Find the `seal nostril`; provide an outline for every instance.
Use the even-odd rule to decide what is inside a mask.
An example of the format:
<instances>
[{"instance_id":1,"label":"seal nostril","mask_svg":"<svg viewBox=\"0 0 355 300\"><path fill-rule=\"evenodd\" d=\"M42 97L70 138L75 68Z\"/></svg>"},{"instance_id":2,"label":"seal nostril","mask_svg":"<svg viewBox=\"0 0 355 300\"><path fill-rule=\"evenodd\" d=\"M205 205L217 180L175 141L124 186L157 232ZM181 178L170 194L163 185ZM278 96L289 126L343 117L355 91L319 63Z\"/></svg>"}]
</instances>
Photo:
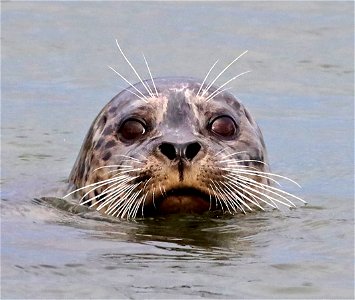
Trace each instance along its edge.
<instances>
[{"instance_id":1,"label":"seal nostril","mask_svg":"<svg viewBox=\"0 0 355 300\"><path fill-rule=\"evenodd\" d=\"M199 152L201 148L201 146L198 142L195 142L188 144L185 151L185 155L188 160L192 160Z\"/></svg>"},{"instance_id":2,"label":"seal nostril","mask_svg":"<svg viewBox=\"0 0 355 300\"><path fill-rule=\"evenodd\" d=\"M177 157L176 150L173 144L167 143L162 143L159 147L160 152L171 160L173 160Z\"/></svg>"}]
</instances>

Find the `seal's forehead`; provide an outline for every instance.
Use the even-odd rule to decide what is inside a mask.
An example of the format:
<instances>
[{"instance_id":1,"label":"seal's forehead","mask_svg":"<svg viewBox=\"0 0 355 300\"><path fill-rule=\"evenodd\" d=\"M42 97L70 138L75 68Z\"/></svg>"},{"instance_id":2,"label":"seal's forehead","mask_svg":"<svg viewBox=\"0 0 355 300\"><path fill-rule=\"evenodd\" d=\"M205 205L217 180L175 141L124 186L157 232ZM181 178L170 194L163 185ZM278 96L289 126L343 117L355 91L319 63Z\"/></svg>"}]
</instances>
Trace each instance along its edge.
<instances>
[{"instance_id":1,"label":"seal's forehead","mask_svg":"<svg viewBox=\"0 0 355 300\"><path fill-rule=\"evenodd\" d=\"M165 78L159 78L138 83L131 87L122 91L112 101L110 110L118 114L123 111L126 113L151 114L155 115L158 123L166 119L173 123L182 123L186 118L197 117L215 112L232 112L236 113L240 108L240 104L236 98L231 94L225 91L220 93L218 87L212 86L206 91L207 83L202 86L202 81L194 78L178 77L169 77ZM212 95L215 97L208 98Z\"/></svg>"}]
</instances>

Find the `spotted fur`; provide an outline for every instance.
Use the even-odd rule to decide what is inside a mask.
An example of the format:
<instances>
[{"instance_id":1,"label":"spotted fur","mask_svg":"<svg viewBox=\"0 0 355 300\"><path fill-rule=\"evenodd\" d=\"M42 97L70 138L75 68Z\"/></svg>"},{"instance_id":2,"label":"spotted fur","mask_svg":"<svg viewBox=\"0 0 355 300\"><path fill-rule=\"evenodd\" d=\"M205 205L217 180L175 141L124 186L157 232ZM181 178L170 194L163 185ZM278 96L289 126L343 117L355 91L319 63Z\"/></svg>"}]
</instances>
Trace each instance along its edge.
<instances>
[{"instance_id":1,"label":"spotted fur","mask_svg":"<svg viewBox=\"0 0 355 300\"><path fill-rule=\"evenodd\" d=\"M280 175L270 173L266 148L261 131L249 112L224 86L246 72L239 74L220 86L214 84L221 74L242 56L245 52L235 59L207 84L206 79L217 62L211 67L203 81L185 77L153 78L147 62L144 58L151 79L143 81L123 52L116 40L119 50L139 79L140 83L132 84L112 67L111 69L130 85L113 98L101 111L93 122L86 136L76 161L69 177L70 191L65 197L72 195L80 198L80 203L93 207L106 214L121 218L135 218L139 216L173 213L198 213L214 210L231 213L251 211L256 208L263 209L266 205L277 209L278 203L293 208L293 199L303 200L274 186L279 185L278 178L293 181ZM142 133L130 135L136 125ZM222 131L218 131L218 124L216 120L220 120Z\"/></svg>"}]
</instances>

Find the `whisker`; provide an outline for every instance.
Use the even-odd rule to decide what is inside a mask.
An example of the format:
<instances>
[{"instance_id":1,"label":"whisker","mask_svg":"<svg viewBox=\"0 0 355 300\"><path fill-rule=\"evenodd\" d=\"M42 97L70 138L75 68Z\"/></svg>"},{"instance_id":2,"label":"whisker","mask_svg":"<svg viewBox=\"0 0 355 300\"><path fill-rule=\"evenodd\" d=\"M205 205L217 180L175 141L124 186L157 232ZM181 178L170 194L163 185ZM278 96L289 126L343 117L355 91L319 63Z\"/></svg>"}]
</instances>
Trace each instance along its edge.
<instances>
[{"instance_id":1,"label":"whisker","mask_svg":"<svg viewBox=\"0 0 355 300\"><path fill-rule=\"evenodd\" d=\"M276 204L270 198L269 200L273 203L271 204L264 199L254 194L253 194L246 189L241 186L238 181L233 181L231 180L227 182L237 189L241 189L244 193L246 193L252 197L254 197L261 201L262 202L274 208L278 208ZM259 207L260 207L258 203L256 202L257 203L251 202L254 204ZM253 191L255 190L253 188L249 188ZM264 210L262 207L260 208L263 210ZM260 194L264 195L263 193Z\"/></svg>"},{"instance_id":2,"label":"whisker","mask_svg":"<svg viewBox=\"0 0 355 300\"><path fill-rule=\"evenodd\" d=\"M238 211L239 210L245 213L245 212L241 204L240 202L239 204L239 197L238 197L227 189L227 191L224 190L226 189L220 189L219 192L222 193L222 199L224 199L225 203L226 203L230 204L234 212L237 213ZM230 211L229 212L232 214Z\"/></svg>"},{"instance_id":3,"label":"whisker","mask_svg":"<svg viewBox=\"0 0 355 300\"><path fill-rule=\"evenodd\" d=\"M150 68L146 59L143 53L143 57L147 67L149 74L155 90L156 95L157 99L159 96L154 80L152 75L151 72Z\"/></svg>"},{"instance_id":4,"label":"whisker","mask_svg":"<svg viewBox=\"0 0 355 300\"><path fill-rule=\"evenodd\" d=\"M249 51L247 50L245 51L235 59L221 71L211 83L204 89L202 95L201 94L202 98L204 95L209 89L223 73L233 64L241 57Z\"/></svg>"},{"instance_id":5,"label":"whisker","mask_svg":"<svg viewBox=\"0 0 355 300\"><path fill-rule=\"evenodd\" d=\"M98 167L93 170L92 172L96 172L98 170L106 168L116 168L116 172L119 169L131 169L129 168L133 169L133 166L129 165L106 165L104 166Z\"/></svg>"},{"instance_id":6,"label":"whisker","mask_svg":"<svg viewBox=\"0 0 355 300\"><path fill-rule=\"evenodd\" d=\"M99 199L94 203L89 206L92 207L103 201L112 194L110 193L118 191L118 189L122 189L122 187L126 186L130 179L127 179L127 180L115 182L111 184L100 193L97 195L88 199L88 200L82 202L81 204L84 205L92 200Z\"/></svg>"},{"instance_id":7,"label":"whisker","mask_svg":"<svg viewBox=\"0 0 355 300\"><path fill-rule=\"evenodd\" d=\"M219 91L226 85L232 81L238 78L243 75L252 72L250 71L247 71L243 72L239 74L238 75L233 77L226 82L220 86L212 93L208 96L209 100L215 96L215 92L216 93Z\"/></svg>"},{"instance_id":8,"label":"whisker","mask_svg":"<svg viewBox=\"0 0 355 300\"><path fill-rule=\"evenodd\" d=\"M218 90L218 89L206 98L205 101L207 102L211 100L211 99L224 92L231 89L231 87L226 88L221 90ZM215 93L217 91L219 92Z\"/></svg>"},{"instance_id":9,"label":"whisker","mask_svg":"<svg viewBox=\"0 0 355 300\"><path fill-rule=\"evenodd\" d=\"M139 208L143 200L144 196L143 194L136 202L134 205L133 210L133 214L132 218L136 218ZM145 197L147 194L146 192Z\"/></svg>"},{"instance_id":10,"label":"whisker","mask_svg":"<svg viewBox=\"0 0 355 300\"><path fill-rule=\"evenodd\" d=\"M203 85L207 79L210 73L215 66L218 62L220 60L217 60L212 66L209 70L202 83L200 86L200 87L197 93L197 96L199 96L199 92L200 93L203 86Z\"/></svg>"},{"instance_id":11,"label":"whisker","mask_svg":"<svg viewBox=\"0 0 355 300\"><path fill-rule=\"evenodd\" d=\"M300 188L301 188L301 185L297 183L297 182L293 180L288 177L274 173L268 172L259 171L255 170L242 170L242 172L247 172L251 174L258 174L267 176L271 176L280 178L291 182L296 185ZM235 172L238 172L238 170L233 168L229 171L233 173L234 171L235 170L236 170ZM269 177L265 177L267 178L273 180Z\"/></svg>"},{"instance_id":12,"label":"whisker","mask_svg":"<svg viewBox=\"0 0 355 300\"><path fill-rule=\"evenodd\" d=\"M216 207L218 207L218 202L222 208L222 205L221 205L219 197L214 189L210 183L209 186L213 192L216 204ZM215 182L211 179L210 181L213 183Z\"/></svg>"},{"instance_id":13,"label":"whisker","mask_svg":"<svg viewBox=\"0 0 355 300\"><path fill-rule=\"evenodd\" d=\"M258 160L249 159L241 160L234 159L231 159L227 160L218 161L221 163L228 163L228 166L233 167L233 166L238 167L242 165L239 163L250 162L254 162L262 164L266 166L268 166L268 164L262 161Z\"/></svg>"},{"instance_id":14,"label":"whisker","mask_svg":"<svg viewBox=\"0 0 355 300\"><path fill-rule=\"evenodd\" d=\"M117 39L116 40L116 44L119 50L126 61L131 68L134 72L140 81L147 91L151 97L153 97L153 93L152 95L150 90L149 90L144 82L136 70L126 56L120 46Z\"/></svg>"},{"instance_id":15,"label":"whisker","mask_svg":"<svg viewBox=\"0 0 355 300\"><path fill-rule=\"evenodd\" d=\"M279 186L281 187L281 184L276 180L271 177L260 174L260 172L253 172L249 170L242 170L234 168L220 168L223 170L227 171L231 174L236 174L238 177L238 174L252 175L255 176L267 179L275 183Z\"/></svg>"},{"instance_id":16,"label":"whisker","mask_svg":"<svg viewBox=\"0 0 355 300\"><path fill-rule=\"evenodd\" d=\"M128 84L141 95L140 99L147 103L148 102L148 98L140 91L130 82L122 75L112 67L111 66L107 66L119 76ZM127 91L129 91L128 89Z\"/></svg>"},{"instance_id":17,"label":"whisker","mask_svg":"<svg viewBox=\"0 0 355 300\"><path fill-rule=\"evenodd\" d=\"M251 209L250 207L246 202L242 200L242 198L238 196L234 191L236 192L238 193L240 192L234 189L232 190L234 190L233 192L230 188L226 183L222 182L220 183L223 184L228 191L229 195L231 195L232 199L234 197L238 199L236 200L246 207L251 211L252 211L252 207Z\"/></svg>"},{"instance_id":18,"label":"whisker","mask_svg":"<svg viewBox=\"0 0 355 300\"><path fill-rule=\"evenodd\" d=\"M209 211L211 211L212 207L212 197L210 188L208 188L209 198Z\"/></svg>"},{"instance_id":19,"label":"whisker","mask_svg":"<svg viewBox=\"0 0 355 300\"><path fill-rule=\"evenodd\" d=\"M144 96L144 98L136 93L127 88L123 88L123 90L128 92L134 95L138 98L146 102L147 102L145 98ZM114 72L122 77L121 78L123 77L119 74L118 73L117 71Z\"/></svg>"},{"instance_id":20,"label":"whisker","mask_svg":"<svg viewBox=\"0 0 355 300\"><path fill-rule=\"evenodd\" d=\"M132 205L134 208L135 203L134 203L137 198L142 191L141 190L137 191L131 196L132 197L127 198L125 209L121 211L122 218L125 214L127 216L127 220L129 219L131 214L132 209Z\"/></svg>"},{"instance_id":21,"label":"whisker","mask_svg":"<svg viewBox=\"0 0 355 300\"><path fill-rule=\"evenodd\" d=\"M129 169L128 167L127 169L125 168L122 170L112 170L107 172L107 174L113 173L117 171L116 175L117 174L123 174L135 172L137 171L138 172L142 170L142 168Z\"/></svg>"},{"instance_id":22,"label":"whisker","mask_svg":"<svg viewBox=\"0 0 355 300\"><path fill-rule=\"evenodd\" d=\"M238 190L239 187L239 185L237 189L232 183L228 181L223 183L227 185L227 186L235 192L242 198L244 198L248 201L256 206L262 210L264 210L264 208L256 201L251 199ZM251 196L253 195L244 190L242 191L247 192ZM252 211L252 210L248 205L247 207Z\"/></svg>"},{"instance_id":23,"label":"whisker","mask_svg":"<svg viewBox=\"0 0 355 300\"><path fill-rule=\"evenodd\" d=\"M89 188L93 186L95 186L100 187L97 185L100 185L102 183L108 183L112 181L113 181L117 180L114 178L110 178L108 179L94 183L84 186L74 190L73 191L69 193L62 197L64 198L68 197L68 196L73 194L79 191Z\"/></svg>"},{"instance_id":24,"label":"whisker","mask_svg":"<svg viewBox=\"0 0 355 300\"><path fill-rule=\"evenodd\" d=\"M232 213L229 208L229 204L230 205L228 197L226 197L225 192L220 186L218 181L214 182L216 183L216 188L219 193L221 197L224 201L224 203L229 213L232 214Z\"/></svg>"},{"instance_id":25,"label":"whisker","mask_svg":"<svg viewBox=\"0 0 355 300\"><path fill-rule=\"evenodd\" d=\"M276 191L278 192L286 195L296 199L304 203L307 203L304 200L292 194L280 189L258 182L248 177L240 176L251 182L260 186L262 186L267 190L274 190L269 192L275 193L272 191ZM291 201L286 198L285 199L291 203L295 206ZM278 196L282 197L281 195Z\"/></svg>"},{"instance_id":26,"label":"whisker","mask_svg":"<svg viewBox=\"0 0 355 300\"><path fill-rule=\"evenodd\" d=\"M286 194L291 197L298 199L299 198L282 190L266 185L263 184L249 178L247 177L241 176L237 179L239 180L239 184L247 188L250 188L250 186L253 186L261 189L267 192L277 196L283 199L288 202L291 206L284 202L280 200L260 192L263 195L267 197L271 197L273 200L289 207L293 206L295 208L295 204L287 198L281 194L279 193L282 193ZM272 190L276 190L278 193L277 193Z\"/></svg>"},{"instance_id":27,"label":"whisker","mask_svg":"<svg viewBox=\"0 0 355 300\"><path fill-rule=\"evenodd\" d=\"M223 159L225 159L232 156L244 153L249 153L246 151L240 151L238 152L234 152L227 155L223 156Z\"/></svg>"},{"instance_id":28,"label":"whisker","mask_svg":"<svg viewBox=\"0 0 355 300\"><path fill-rule=\"evenodd\" d=\"M227 147L223 148L215 154L216 158L218 156L223 152L227 151Z\"/></svg>"},{"instance_id":29,"label":"whisker","mask_svg":"<svg viewBox=\"0 0 355 300\"><path fill-rule=\"evenodd\" d=\"M221 207L223 214L224 212L223 203L220 199L220 196L222 196L220 192L219 195L219 197L216 192L211 185L210 185L215 194L216 198L218 201ZM218 189L217 185L216 187L216 182L214 180L210 180L215 187L215 189Z\"/></svg>"},{"instance_id":30,"label":"whisker","mask_svg":"<svg viewBox=\"0 0 355 300\"><path fill-rule=\"evenodd\" d=\"M129 218L135 218L141 202L142 200L143 194L137 201L138 196L142 193L142 190L136 192L138 193L136 197L132 197L133 200L130 202L132 202L131 207L129 211Z\"/></svg>"},{"instance_id":31,"label":"whisker","mask_svg":"<svg viewBox=\"0 0 355 300\"><path fill-rule=\"evenodd\" d=\"M152 196L152 200L154 208L156 209L155 200L155 187L153 186Z\"/></svg>"},{"instance_id":32,"label":"whisker","mask_svg":"<svg viewBox=\"0 0 355 300\"><path fill-rule=\"evenodd\" d=\"M249 186L245 187L245 186L242 182L235 180L233 180L229 178L229 184L230 184L236 188L239 189L243 190L244 193L246 193L251 196L256 198L262 202L272 207L277 209L278 208L275 202L270 198L273 198L269 196ZM248 189L261 195L268 198L272 203L273 204L271 204L264 199L248 191ZM256 205L259 207L258 204L254 203Z\"/></svg>"},{"instance_id":33,"label":"whisker","mask_svg":"<svg viewBox=\"0 0 355 300\"><path fill-rule=\"evenodd\" d=\"M160 181L159 184L159 189L162 196L163 194L162 188L160 183Z\"/></svg>"},{"instance_id":34,"label":"whisker","mask_svg":"<svg viewBox=\"0 0 355 300\"><path fill-rule=\"evenodd\" d=\"M122 198L118 199L116 199L117 201L113 204L111 204L105 212L106 214L114 216L116 213L118 217L118 213L120 205L124 204L124 203L128 196L129 197L131 193L140 183L139 181L139 183L131 185L130 186L125 192L125 194Z\"/></svg>"},{"instance_id":35,"label":"whisker","mask_svg":"<svg viewBox=\"0 0 355 300\"><path fill-rule=\"evenodd\" d=\"M147 196L149 192L149 189L146 193L142 202L142 216L144 219L144 213L145 201Z\"/></svg>"}]
</instances>

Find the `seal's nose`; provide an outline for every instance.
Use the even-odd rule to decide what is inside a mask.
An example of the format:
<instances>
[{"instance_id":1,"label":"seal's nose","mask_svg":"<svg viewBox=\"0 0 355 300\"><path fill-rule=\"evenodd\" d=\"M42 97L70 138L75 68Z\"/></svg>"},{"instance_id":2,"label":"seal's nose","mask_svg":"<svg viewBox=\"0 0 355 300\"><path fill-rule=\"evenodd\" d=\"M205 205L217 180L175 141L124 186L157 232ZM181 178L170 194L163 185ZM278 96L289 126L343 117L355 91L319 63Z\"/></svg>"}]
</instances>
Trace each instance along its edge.
<instances>
[{"instance_id":1,"label":"seal's nose","mask_svg":"<svg viewBox=\"0 0 355 300\"><path fill-rule=\"evenodd\" d=\"M184 144L163 142L158 147L161 153L167 157L170 160L180 159L183 158L189 161L192 161L197 154L198 154L201 149L201 147L200 143L196 142L182 143Z\"/></svg>"}]
</instances>

